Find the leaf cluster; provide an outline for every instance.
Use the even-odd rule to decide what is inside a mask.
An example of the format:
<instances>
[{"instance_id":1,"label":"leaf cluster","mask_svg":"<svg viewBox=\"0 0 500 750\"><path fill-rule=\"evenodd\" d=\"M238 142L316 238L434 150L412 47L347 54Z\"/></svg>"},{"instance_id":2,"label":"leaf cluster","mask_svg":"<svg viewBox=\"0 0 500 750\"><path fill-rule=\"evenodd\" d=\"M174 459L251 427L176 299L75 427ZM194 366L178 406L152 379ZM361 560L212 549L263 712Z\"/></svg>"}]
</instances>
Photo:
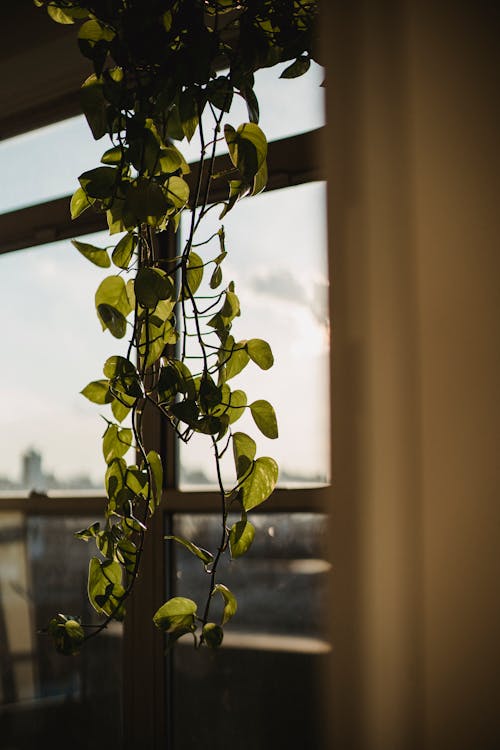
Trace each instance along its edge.
<instances>
[{"instance_id":1,"label":"leaf cluster","mask_svg":"<svg viewBox=\"0 0 500 750\"><path fill-rule=\"evenodd\" d=\"M204 434L214 453L221 501L221 536L213 550L202 549L192 540L174 536L166 537L200 560L202 575L208 576L206 602L201 606L188 597L175 596L160 606L152 619L171 643L189 633L197 645L220 646L224 627L237 611L236 597L217 577L219 561L224 553L239 559L250 549L256 531L246 515L270 497L278 479L278 466L272 457L259 456L253 437L232 427L248 409L258 430L267 438L278 438L278 424L272 404L262 398L249 402L245 392L231 383L251 362L266 371L273 366L272 350L262 338L236 339L231 328L242 312L233 281L224 286L222 266L227 254L223 224L211 239L195 244L210 206L216 143L223 138L227 147L228 196L220 210L221 221L241 197L262 192L267 182L267 140L259 125L259 105L253 88L256 70L288 60L282 78L304 74L313 57L317 3L303 0L171 0L33 0L59 24L78 24L78 46L94 70L81 87L81 105L94 139L109 139L99 165L82 173L69 208L74 219L89 209L105 214L112 244L103 248L75 239L72 244L90 263L114 271L103 278L95 293L96 315L102 329L116 339L128 339L128 353L107 357L101 376L83 387L82 395L101 407L110 407L102 440L107 500L103 519L76 533L80 540L95 543L97 551L89 565L88 598L103 624L89 633L77 617L58 614L47 627L60 653L74 653L113 619L123 620L126 602L138 575L145 534L164 493L162 456L144 448L143 417L145 409L156 408L166 423L186 444L194 434ZM166 260L158 253L158 234L178 230L182 215L190 217L190 230L178 257ZM236 96L245 99L249 122L221 125ZM201 157L194 176L181 151L182 141L190 141L198 134ZM231 445L234 462L234 481L227 487L221 480L220 461ZM221 596L224 607L220 623L210 621L211 602ZM218 244L218 253L202 257L193 247L209 246L213 238ZM198 351L195 368L191 363L189 336ZM239 520L229 526L228 512L239 511ZM209 137L202 113L212 117ZM203 288L210 290L208 307Z\"/></svg>"}]
</instances>

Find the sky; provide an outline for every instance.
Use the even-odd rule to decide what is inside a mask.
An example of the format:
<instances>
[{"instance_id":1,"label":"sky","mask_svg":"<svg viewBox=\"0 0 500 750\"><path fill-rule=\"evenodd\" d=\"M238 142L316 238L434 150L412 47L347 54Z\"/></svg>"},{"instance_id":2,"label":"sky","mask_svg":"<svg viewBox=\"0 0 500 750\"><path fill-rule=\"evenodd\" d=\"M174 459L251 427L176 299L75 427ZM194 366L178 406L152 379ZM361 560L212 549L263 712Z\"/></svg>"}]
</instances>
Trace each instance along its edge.
<instances>
[{"instance_id":1,"label":"sky","mask_svg":"<svg viewBox=\"0 0 500 750\"><path fill-rule=\"evenodd\" d=\"M328 465L328 330L326 316L327 282L324 184L313 183L242 200L224 220L229 255L223 265L225 283L234 279L243 314L234 326L235 338L265 338L273 348L276 365L266 373L251 365L232 382L247 391L250 400L264 397L276 407L281 436L277 442L261 437L250 419L236 424L257 439L259 455L273 455L284 469L307 475L324 474ZM99 415L103 410L78 393L89 381L102 377L102 364L109 355L123 352L127 344L101 331L93 305L94 289L109 272L91 265L66 241L0 256L0 295L2 310L3 365L0 369L0 388L3 398L0 473L16 480L20 473L20 455L30 447L42 452L45 471L64 479L77 474L89 474L94 481L101 481L104 469L99 440L105 425ZM0 211L4 211L73 193L80 173L96 165L107 144L93 141L82 117L72 119L1 143L0 154L3 176L0 186ZM257 87L262 112L261 125L270 140L321 126L323 118L322 70L314 66L304 78L278 81L275 69L260 72ZM211 453L191 444L181 455L181 465L190 470L210 471ZM244 106L227 116L234 127L247 119ZM89 240L102 247L111 243L104 233ZM207 237L219 227L215 224L207 227ZM290 409L291 398L298 402L298 408Z\"/></svg>"}]
</instances>

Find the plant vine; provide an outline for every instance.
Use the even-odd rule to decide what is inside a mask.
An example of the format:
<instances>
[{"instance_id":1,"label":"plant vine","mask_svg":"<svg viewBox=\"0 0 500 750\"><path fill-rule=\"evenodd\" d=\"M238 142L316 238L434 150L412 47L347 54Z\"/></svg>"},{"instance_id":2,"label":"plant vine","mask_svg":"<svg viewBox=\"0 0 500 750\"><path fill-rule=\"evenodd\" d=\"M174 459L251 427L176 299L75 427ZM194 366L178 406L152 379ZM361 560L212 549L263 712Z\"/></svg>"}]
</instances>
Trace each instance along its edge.
<instances>
[{"instance_id":1,"label":"plant vine","mask_svg":"<svg viewBox=\"0 0 500 750\"><path fill-rule=\"evenodd\" d=\"M163 457L144 446L143 417L146 408L154 408L182 442L188 443L195 434L203 434L212 447L220 499L220 536L212 551L201 548L192 540L175 536L165 537L197 557L208 581L206 600L200 605L188 597L174 596L160 606L152 618L171 644L184 634L192 634L195 645L220 646L224 627L237 611L236 597L218 578L218 565L224 554L238 559L249 550L256 532L247 514L270 497L279 476L275 459L257 455L256 441L233 426L248 409L259 431L270 439L279 437L273 405L262 399L248 403L245 392L229 384L251 361L265 371L274 364L271 349L263 339L235 340L231 326L241 310L233 281L223 286L222 266L227 254L223 223L209 238L203 235L206 214L218 206L220 222L241 198L262 192L267 182L267 140L259 125L259 105L254 90L254 73L261 68L288 61L282 77L293 78L307 72L313 53L313 34L318 2L301 0L33 0L59 24L79 23L78 42L82 54L92 62L93 72L81 87L81 104L94 139L110 139L99 165L81 174L70 205L72 219L91 209L105 214L110 236L119 235L117 243L106 249L75 239L74 247L97 267L117 269L102 280L95 294L95 307L102 329L117 339L129 338L126 354L110 356L103 365L103 377L91 382L81 392L90 402L112 409L102 440L107 498L103 523L96 522L76 534L82 540L95 542L98 552L89 565L88 598L103 621L97 626L85 625L78 616L57 614L46 628L60 653L76 653L112 621L124 619L126 602L137 579L148 523L163 499ZM179 230L181 217L185 217L183 245L176 257L164 258L158 249L162 234ZM235 97L242 97L247 106L249 122L221 127ZM199 140L199 160L194 175L177 144ZM223 479L221 459L232 447L235 477L229 487ZM225 142L229 159L223 174L215 173L217 146ZM213 183L222 177L228 182L228 199L213 202ZM223 610L220 622L211 622L213 598L222 597ZM239 512L239 520L229 526L229 513ZM135 456L133 463L125 459L131 448Z\"/></svg>"}]
</instances>

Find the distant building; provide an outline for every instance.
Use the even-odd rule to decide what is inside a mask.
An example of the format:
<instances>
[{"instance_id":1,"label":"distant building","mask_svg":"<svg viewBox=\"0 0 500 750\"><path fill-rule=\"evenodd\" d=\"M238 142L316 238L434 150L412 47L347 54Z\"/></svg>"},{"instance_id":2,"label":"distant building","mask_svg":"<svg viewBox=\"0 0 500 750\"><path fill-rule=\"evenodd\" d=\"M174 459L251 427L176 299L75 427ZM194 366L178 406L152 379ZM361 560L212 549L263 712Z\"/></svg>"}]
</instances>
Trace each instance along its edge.
<instances>
[{"instance_id":1,"label":"distant building","mask_svg":"<svg viewBox=\"0 0 500 750\"><path fill-rule=\"evenodd\" d=\"M42 455L32 448L26 451L22 456L22 486L31 490L42 492L47 489L47 482L42 470Z\"/></svg>"}]
</instances>

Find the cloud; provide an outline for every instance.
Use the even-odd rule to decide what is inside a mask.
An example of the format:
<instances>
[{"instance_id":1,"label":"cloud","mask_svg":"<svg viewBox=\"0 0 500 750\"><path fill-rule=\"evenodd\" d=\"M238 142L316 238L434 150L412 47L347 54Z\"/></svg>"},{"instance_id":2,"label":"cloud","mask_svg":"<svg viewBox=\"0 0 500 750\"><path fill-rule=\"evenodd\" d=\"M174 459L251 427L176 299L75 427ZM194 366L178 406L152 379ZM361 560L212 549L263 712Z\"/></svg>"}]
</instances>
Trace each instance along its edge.
<instances>
[{"instance_id":1,"label":"cloud","mask_svg":"<svg viewBox=\"0 0 500 750\"><path fill-rule=\"evenodd\" d=\"M306 307L320 325L325 325L328 320L328 283L323 279L309 280L309 287L288 270L277 270L270 272L264 272L249 279L249 287L252 291L275 300L285 300L301 307Z\"/></svg>"},{"instance_id":2,"label":"cloud","mask_svg":"<svg viewBox=\"0 0 500 750\"><path fill-rule=\"evenodd\" d=\"M300 305L307 305L308 303L304 287L296 277L286 270L276 270L271 272L263 273L250 279L249 285L251 289L259 294L274 298L285 299Z\"/></svg>"}]
</instances>

